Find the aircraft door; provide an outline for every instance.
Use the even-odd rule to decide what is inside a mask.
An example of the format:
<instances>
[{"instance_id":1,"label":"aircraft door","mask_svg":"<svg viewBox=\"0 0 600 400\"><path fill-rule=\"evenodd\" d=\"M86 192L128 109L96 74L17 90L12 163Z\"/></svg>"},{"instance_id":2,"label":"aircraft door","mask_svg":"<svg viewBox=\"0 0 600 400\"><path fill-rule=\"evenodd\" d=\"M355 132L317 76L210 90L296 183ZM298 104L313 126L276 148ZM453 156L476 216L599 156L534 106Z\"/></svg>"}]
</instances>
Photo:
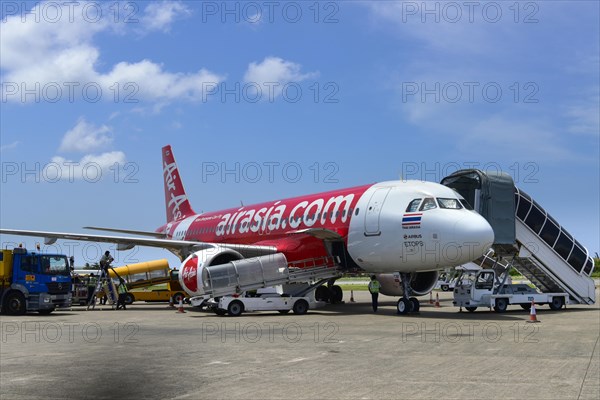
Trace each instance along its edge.
<instances>
[{"instance_id":1,"label":"aircraft door","mask_svg":"<svg viewBox=\"0 0 600 400\"><path fill-rule=\"evenodd\" d=\"M378 188L373 194L368 204L367 209L365 215L365 236L377 236L381 234L380 227L380 215L382 208L384 202L391 188Z\"/></svg>"}]
</instances>

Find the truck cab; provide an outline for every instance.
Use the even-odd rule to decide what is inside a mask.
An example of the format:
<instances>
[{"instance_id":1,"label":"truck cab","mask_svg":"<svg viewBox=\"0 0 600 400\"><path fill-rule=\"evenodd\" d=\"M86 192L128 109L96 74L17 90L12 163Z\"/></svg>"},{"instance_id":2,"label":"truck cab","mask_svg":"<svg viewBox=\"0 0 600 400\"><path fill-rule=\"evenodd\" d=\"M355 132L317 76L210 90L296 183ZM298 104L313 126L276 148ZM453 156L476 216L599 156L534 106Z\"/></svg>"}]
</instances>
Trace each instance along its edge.
<instances>
[{"instance_id":1,"label":"truck cab","mask_svg":"<svg viewBox=\"0 0 600 400\"><path fill-rule=\"evenodd\" d=\"M49 314L57 308L66 308L71 306L71 284L70 263L65 255L29 252L24 248L16 248L12 250L3 250L0 257L0 277L1 281L0 292L0 306L3 313L14 315L21 315L29 311L37 311L43 314Z\"/></svg>"}]
</instances>

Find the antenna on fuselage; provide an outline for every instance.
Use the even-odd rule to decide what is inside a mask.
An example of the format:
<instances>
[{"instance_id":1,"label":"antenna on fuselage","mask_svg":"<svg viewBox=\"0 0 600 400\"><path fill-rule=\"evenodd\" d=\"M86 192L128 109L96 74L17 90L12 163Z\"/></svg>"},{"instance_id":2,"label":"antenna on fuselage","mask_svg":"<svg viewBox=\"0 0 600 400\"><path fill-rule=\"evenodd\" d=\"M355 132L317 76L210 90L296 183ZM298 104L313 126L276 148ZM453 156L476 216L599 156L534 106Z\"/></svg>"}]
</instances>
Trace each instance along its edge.
<instances>
[{"instance_id":1,"label":"antenna on fuselage","mask_svg":"<svg viewBox=\"0 0 600 400\"><path fill-rule=\"evenodd\" d=\"M240 201L241 207L244 207L243 201L241 199Z\"/></svg>"}]
</instances>

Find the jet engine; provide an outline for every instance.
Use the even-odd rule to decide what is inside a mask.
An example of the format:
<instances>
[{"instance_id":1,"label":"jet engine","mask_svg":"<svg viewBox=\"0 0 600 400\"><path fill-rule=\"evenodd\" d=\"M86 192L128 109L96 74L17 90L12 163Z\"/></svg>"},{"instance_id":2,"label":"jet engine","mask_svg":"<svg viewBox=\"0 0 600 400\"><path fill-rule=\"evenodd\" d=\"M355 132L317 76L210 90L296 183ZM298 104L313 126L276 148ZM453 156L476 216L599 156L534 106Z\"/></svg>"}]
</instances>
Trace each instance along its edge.
<instances>
[{"instance_id":1,"label":"jet engine","mask_svg":"<svg viewBox=\"0 0 600 400\"><path fill-rule=\"evenodd\" d=\"M412 295L419 296L428 294L435 286L438 280L439 272L437 271L430 271L426 272L414 272L410 274L410 286L412 289ZM402 296L404 291L399 272L392 274L379 274L377 278L381 285L380 289L380 293L391 296Z\"/></svg>"},{"instance_id":2,"label":"jet engine","mask_svg":"<svg viewBox=\"0 0 600 400\"><path fill-rule=\"evenodd\" d=\"M243 259L242 255L236 251L226 248L217 247L201 250L196 252L187 257L183 262L180 269L179 280L182 287L187 293L193 296L203 295L205 292L203 288L202 273L205 268L209 266L225 264L234 261Z\"/></svg>"}]
</instances>

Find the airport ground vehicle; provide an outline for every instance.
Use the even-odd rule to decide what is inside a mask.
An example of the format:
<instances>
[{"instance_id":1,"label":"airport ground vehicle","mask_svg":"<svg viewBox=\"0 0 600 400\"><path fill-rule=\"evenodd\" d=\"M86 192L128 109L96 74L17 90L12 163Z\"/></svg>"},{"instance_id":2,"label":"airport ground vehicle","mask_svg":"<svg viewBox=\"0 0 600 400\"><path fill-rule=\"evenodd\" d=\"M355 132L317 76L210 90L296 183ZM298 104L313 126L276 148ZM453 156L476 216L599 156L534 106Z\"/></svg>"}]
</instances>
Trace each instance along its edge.
<instances>
[{"instance_id":1,"label":"airport ground vehicle","mask_svg":"<svg viewBox=\"0 0 600 400\"><path fill-rule=\"evenodd\" d=\"M457 274L450 272L444 272L439 274L438 280L434 288L435 289L441 289L442 291L446 292L454 288L456 284L456 280Z\"/></svg>"},{"instance_id":2,"label":"airport ground vehicle","mask_svg":"<svg viewBox=\"0 0 600 400\"><path fill-rule=\"evenodd\" d=\"M155 286L133 289L127 293L126 302L128 305L135 301L154 302L168 302L172 299L175 304L179 303L180 300L186 302L187 295L180 285L178 281L170 281L165 284L155 285Z\"/></svg>"},{"instance_id":3,"label":"airport ground vehicle","mask_svg":"<svg viewBox=\"0 0 600 400\"><path fill-rule=\"evenodd\" d=\"M495 311L500 313L506 311L508 305L519 305L524 309L529 310L533 301L539 305L544 304L548 304L552 310L558 310L570 302L568 293L542 293L531 287L525 284L503 284L497 279L496 272L490 269L483 269L475 275L473 280L459 280L463 283L457 285L454 290L454 298L453 305L460 307L465 307L467 311L471 312L475 311L478 307L494 308Z\"/></svg>"},{"instance_id":4,"label":"airport ground vehicle","mask_svg":"<svg viewBox=\"0 0 600 400\"><path fill-rule=\"evenodd\" d=\"M314 300L314 288L310 289L309 293L299 296L295 296L283 293L282 286L277 287L263 288L254 291L250 291L237 295L230 295L208 300L207 305L207 309L214 311L216 314L221 315L239 316L246 311L278 311L285 314L291 311L295 314L299 315L306 314L308 310L324 306L327 302Z\"/></svg>"},{"instance_id":5,"label":"airport ground vehicle","mask_svg":"<svg viewBox=\"0 0 600 400\"><path fill-rule=\"evenodd\" d=\"M44 254L29 252L24 248L16 248L12 250L2 250L0 262L0 304L2 313L13 315L22 315L29 311L37 311L42 314L49 314L57 308L71 307L71 284L70 265L66 256L59 254Z\"/></svg>"},{"instance_id":6,"label":"airport ground vehicle","mask_svg":"<svg viewBox=\"0 0 600 400\"><path fill-rule=\"evenodd\" d=\"M136 301L144 301L148 302L157 301L169 301L172 297L175 304L186 298L187 294L180 285L178 277L178 271L171 270L166 259L161 259L118 267L113 268L109 271L109 275L112 279L119 277L123 278L127 284L128 291L125 303L130 304Z\"/></svg>"}]
</instances>

